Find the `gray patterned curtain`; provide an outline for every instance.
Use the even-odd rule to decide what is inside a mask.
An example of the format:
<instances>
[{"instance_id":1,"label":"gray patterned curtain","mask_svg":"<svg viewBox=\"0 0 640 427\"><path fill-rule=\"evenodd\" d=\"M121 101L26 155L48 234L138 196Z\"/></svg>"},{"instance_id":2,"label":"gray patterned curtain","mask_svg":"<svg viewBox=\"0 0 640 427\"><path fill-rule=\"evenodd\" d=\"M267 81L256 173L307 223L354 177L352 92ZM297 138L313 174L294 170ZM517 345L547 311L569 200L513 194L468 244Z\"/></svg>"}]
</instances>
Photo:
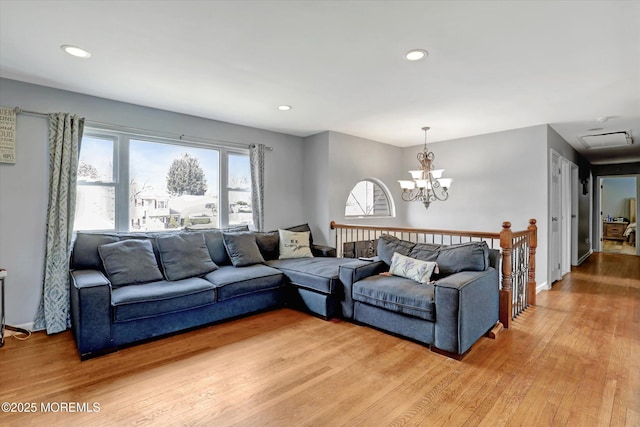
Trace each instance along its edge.
<instances>
[{"instance_id":1,"label":"gray patterned curtain","mask_svg":"<svg viewBox=\"0 0 640 427\"><path fill-rule=\"evenodd\" d=\"M264 170L265 148L265 144L257 144L250 147L251 185L252 183L252 202L253 220L255 229L259 231L263 231L264 221L264 212L263 208L264 196Z\"/></svg>"},{"instance_id":2,"label":"gray patterned curtain","mask_svg":"<svg viewBox=\"0 0 640 427\"><path fill-rule=\"evenodd\" d=\"M47 214L45 263L42 295L39 308L34 321L34 329L39 330L45 329L49 334L65 331L70 325L69 304L69 265L75 209L77 173L80 145L83 129L84 119L68 113L49 114L49 196Z\"/></svg>"}]
</instances>

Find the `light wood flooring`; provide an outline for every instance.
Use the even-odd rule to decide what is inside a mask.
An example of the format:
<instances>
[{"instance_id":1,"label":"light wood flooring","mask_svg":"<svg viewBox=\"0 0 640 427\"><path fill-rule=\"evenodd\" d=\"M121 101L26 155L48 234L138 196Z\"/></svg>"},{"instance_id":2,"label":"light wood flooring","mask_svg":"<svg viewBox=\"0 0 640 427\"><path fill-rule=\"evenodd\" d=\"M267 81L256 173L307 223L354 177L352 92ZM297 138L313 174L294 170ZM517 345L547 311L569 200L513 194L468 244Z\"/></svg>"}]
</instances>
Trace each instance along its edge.
<instances>
[{"instance_id":1,"label":"light wood flooring","mask_svg":"<svg viewBox=\"0 0 640 427\"><path fill-rule=\"evenodd\" d=\"M640 426L640 258L621 255L593 254L586 262L548 290L538 294L538 305L516 319L512 328L502 332L496 340L482 337L461 362L431 352L424 346L345 321L324 321L306 314L286 309L268 312L128 348L99 358L80 363L70 331L49 337L38 332L25 342L9 338L0 352L0 401L35 406L35 413L0 413L1 426L117 426L121 425L154 426L316 426L457 425L592 426ZM95 412L71 413L59 410L67 402L76 402Z\"/></svg>"},{"instance_id":2,"label":"light wood flooring","mask_svg":"<svg viewBox=\"0 0 640 427\"><path fill-rule=\"evenodd\" d=\"M631 255L636 255L636 247L631 245L628 241L610 240L603 240L603 252L610 253L615 253Z\"/></svg>"}]
</instances>

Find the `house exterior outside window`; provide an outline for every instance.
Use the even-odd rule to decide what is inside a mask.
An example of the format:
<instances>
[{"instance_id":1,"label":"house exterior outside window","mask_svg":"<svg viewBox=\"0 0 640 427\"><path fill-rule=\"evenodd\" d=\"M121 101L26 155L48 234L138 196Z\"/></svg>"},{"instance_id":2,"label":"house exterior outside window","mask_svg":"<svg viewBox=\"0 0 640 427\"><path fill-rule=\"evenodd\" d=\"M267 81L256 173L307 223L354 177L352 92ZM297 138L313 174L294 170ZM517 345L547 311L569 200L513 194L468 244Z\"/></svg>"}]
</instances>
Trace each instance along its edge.
<instances>
[{"instance_id":1,"label":"house exterior outside window","mask_svg":"<svg viewBox=\"0 0 640 427\"><path fill-rule=\"evenodd\" d=\"M81 146L77 187L78 191L75 230L157 231L186 228L213 228L237 224L252 224L251 193L251 183L248 150L186 141L175 141L101 129L91 128L85 130Z\"/></svg>"}]
</instances>

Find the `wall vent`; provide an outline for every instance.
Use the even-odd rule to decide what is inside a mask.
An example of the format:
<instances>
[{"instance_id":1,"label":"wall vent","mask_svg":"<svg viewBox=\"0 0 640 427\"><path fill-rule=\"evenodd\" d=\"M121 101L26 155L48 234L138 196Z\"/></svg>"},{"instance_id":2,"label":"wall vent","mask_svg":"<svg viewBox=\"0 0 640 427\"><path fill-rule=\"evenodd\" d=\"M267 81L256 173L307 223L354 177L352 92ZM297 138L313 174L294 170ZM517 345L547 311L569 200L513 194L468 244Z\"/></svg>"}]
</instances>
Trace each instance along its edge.
<instances>
[{"instance_id":1,"label":"wall vent","mask_svg":"<svg viewBox=\"0 0 640 427\"><path fill-rule=\"evenodd\" d=\"M580 136L578 138L584 145L588 149L594 149L618 147L630 145L634 142L630 135L630 132L626 131L621 131L619 132L613 132Z\"/></svg>"}]
</instances>

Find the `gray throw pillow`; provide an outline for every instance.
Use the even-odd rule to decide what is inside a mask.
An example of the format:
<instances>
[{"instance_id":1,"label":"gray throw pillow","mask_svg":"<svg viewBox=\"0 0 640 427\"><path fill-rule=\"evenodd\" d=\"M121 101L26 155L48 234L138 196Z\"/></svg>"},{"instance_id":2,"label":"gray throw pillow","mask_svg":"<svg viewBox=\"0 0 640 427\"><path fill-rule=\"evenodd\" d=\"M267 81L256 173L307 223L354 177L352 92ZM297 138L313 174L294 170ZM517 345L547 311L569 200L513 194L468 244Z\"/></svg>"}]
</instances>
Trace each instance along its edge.
<instances>
[{"instance_id":1,"label":"gray throw pillow","mask_svg":"<svg viewBox=\"0 0 640 427\"><path fill-rule=\"evenodd\" d=\"M215 270L219 267L212 260L204 240L204 236L199 233L187 233L189 232L172 235L160 236L156 238L156 242L165 276L169 280L173 281L196 276L200 276Z\"/></svg>"},{"instance_id":2,"label":"gray throw pillow","mask_svg":"<svg viewBox=\"0 0 640 427\"><path fill-rule=\"evenodd\" d=\"M261 253L264 259L268 261L278 259L279 255L279 231L271 231L269 232L255 232L255 236L256 242Z\"/></svg>"},{"instance_id":3,"label":"gray throw pillow","mask_svg":"<svg viewBox=\"0 0 640 427\"><path fill-rule=\"evenodd\" d=\"M438 255L441 244L423 243L419 243L414 246L409 255L409 257L424 261L435 261Z\"/></svg>"},{"instance_id":4,"label":"gray throw pillow","mask_svg":"<svg viewBox=\"0 0 640 427\"><path fill-rule=\"evenodd\" d=\"M440 277L455 273L462 271L483 271L487 269L489 265L489 251L487 243L483 241L481 242L469 242L461 244L442 246L438 254L436 261L438 265Z\"/></svg>"},{"instance_id":5,"label":"gray throw pillow","mask_svg":"<svg viewBox=\"0 0 640 427\"><path fill-rule=\"evenodd\" d=\"M112 285L116 287L131 284L138 284L155 281L162 280L163 276L158 267L151 242L147 240L140 240L130 239L117 242L100 245L98 251L106 273Z\"/></svg>"},{"instance_id":6,"label":"gray throw pillow","mask_svg":"<svg viewBox=\"0 0 640 427\"><path fill-rule=\"evenodd\" d=\"M224 243L228 254L234 267L248 266L265 262L256 242L256 238L252 232L240 232L236 233L223 233Z\"/></svg>"},{"instance_id":7,"label":"gray throw pillow","mask_svg":"<svg viewBox=\"0 0 640 427\"><path fill-rule=\"evenodd\" d=\"M386 235L381 235L378 241L377 254L386 264L390 266L393 255L396 251L402 255L409 256L409 255L416 244L408 241L401 240L393 236L384 234Z\"/></svg>"},{"instance_id":8,"label":"gray throw pillow","mask_svg":"<svg viewBox=\"0 0 640 427\"><path fill-rule=\"evenodd\" d=\"M217 266L230 265L230 260L227 254L223 239L222 231L217 229L213 229L211 230L204 230L201 232L204 237L207 248L211 258Z\"/></svg>"}]
</instances>

